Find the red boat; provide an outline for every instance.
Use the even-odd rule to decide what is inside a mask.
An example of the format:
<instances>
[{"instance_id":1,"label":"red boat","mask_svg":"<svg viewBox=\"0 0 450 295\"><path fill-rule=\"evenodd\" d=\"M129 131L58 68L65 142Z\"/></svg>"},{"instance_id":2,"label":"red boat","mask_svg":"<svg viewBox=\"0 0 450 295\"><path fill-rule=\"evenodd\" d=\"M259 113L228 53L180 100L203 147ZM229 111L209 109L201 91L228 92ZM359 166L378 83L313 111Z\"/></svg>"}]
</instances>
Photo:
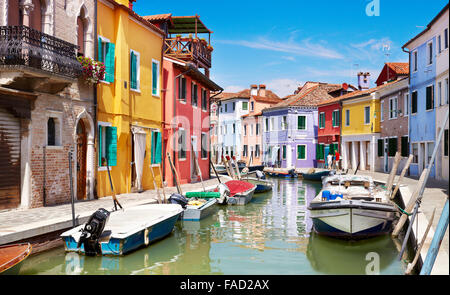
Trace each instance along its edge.
<instances>
[{"instance_id":1,"label":"red boat","mask_svg":"<svg viewBox=\"0 0 450 295\"><path fill-rule=\"evenodd\" d=\"M22 263L31 253L32 247L30 243L26 243L22 244L18 244L6 245L0 246L0 274L18 274Z\"/></svg>"},{"instance_id":2,"label":"red boat","mask_svg":"<svg viewBox=\"0 0 450 295\"><path fill-rule=\"evenodd\" d=\"M252 198L256 188L256 185L245 181L239 180L231 180L226 182L225 183L226 187L228 188L230 192L228 197L227 204L245 205L245 204L249 203ZM219 188L216 188L215 191L219 191Z\"/></svg>"}]
</instances>

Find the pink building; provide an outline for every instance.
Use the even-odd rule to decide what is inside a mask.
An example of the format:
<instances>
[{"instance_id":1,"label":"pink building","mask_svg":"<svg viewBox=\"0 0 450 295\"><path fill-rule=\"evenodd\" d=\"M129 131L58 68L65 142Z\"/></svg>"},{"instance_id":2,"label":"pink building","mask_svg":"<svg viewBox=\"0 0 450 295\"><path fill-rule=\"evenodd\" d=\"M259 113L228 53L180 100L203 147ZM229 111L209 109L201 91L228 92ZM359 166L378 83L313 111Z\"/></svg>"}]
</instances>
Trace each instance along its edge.
<instances>
[{"instance_id":1,"label":"pink building","mask_svg":"<svg viewBox=\"0 0 450 295\"><path fill-rule=\"evenodd\" d=\"M255 166L262 165L262 128L263 124L262 115L262 110L272 106L280 102L281 100L277 95L270 91L266 90L266 86L261 84L258 89L258 85L250 85L249 113L242 116L242 127L243 129L241 135L242 153L241 161L242 160L249 164L250 159L252 159L250 165Z\"/></svg>"}]
</instances>

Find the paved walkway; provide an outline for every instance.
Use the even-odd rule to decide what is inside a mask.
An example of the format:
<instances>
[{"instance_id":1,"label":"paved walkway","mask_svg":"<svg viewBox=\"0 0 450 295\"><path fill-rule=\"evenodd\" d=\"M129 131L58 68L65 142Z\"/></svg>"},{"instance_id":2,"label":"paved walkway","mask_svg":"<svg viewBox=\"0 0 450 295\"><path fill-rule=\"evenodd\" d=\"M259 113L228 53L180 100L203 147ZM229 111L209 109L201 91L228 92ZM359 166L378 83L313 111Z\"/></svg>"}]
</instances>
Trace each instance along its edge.
<instances>
[{"instance_id":1,"label":"paved walkway","mask_svg":"<svg viewBox=\"0 0 450 295\"><path fill-rule=\"evenodd\" d=\"M34 237L40 235L72 227L73 223L72 218L72 208L71 203L67 204L28 209L23 209L5 210L0 212L0 245L14 242ZM75 216L78 224L84 223L95 210L102 207L111 211L114 207L113 198L110 196L94 200L86 201L80 201L75 203ZM156 190L149 190L141 193L132 193L117 195L118 200L124 209L142 204L157 203L157 194ZM195 183L191 184L185 184L181 186L183 192L202 189L201 183ZM217 178L213 178L203 182L206 187L219 184ZM177 191L175 187L165 188L166 198ZM161 198L163 198L163 191L160 189ZM220 178L225 181L227 177Z\"/></svg>"}]
</instances>

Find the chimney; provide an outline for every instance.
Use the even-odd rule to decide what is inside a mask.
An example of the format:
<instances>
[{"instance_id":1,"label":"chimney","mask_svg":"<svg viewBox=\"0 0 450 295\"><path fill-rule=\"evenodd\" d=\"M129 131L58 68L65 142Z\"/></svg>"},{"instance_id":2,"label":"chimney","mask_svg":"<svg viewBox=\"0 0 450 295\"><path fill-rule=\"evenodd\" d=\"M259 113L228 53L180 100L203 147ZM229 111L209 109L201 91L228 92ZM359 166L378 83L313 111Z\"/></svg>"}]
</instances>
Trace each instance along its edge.
<instances>
[{"instance_id":1,"label":"chimney","mask_svg":"<svg viewBox=\"0 0 450 295\"><path fill-rule=\"evenodd\" d=\"M368 72L362 73L364 72L360 72L357 74L358 78L358 89L361 90L365 90L370 88L370 73Z\"/></svg>"},{"instance_id":2,"label":"chimney","mask_svg":"<svg viewBox=\"0 0 450 295\"><path fill-rule=\"evenodd\" d=\"M253 96L259 95L258 94L258 86L254 84L250 85L250 95Z\"/></svg>"},{"instance_id":3,"label":"chimney","mask_svg":"<svg viewBox=\"0 0 450 295\"><path fill-rule=\"evenodd\" d=\"M259 87L258 96L265 97L266 95L266 85L262 84L260 84Z\"/></svg>"},{"instance_id":4,"label":"chimney","mask_svg":"<svg viewBox=\"0 0 450 295\"><path fill-rule=\"evenodd\" d=\"M133 2L137 1L135 0L129 0L129 5L128 5L130 10L133 10Z\"/></svg>"}]
</instances>

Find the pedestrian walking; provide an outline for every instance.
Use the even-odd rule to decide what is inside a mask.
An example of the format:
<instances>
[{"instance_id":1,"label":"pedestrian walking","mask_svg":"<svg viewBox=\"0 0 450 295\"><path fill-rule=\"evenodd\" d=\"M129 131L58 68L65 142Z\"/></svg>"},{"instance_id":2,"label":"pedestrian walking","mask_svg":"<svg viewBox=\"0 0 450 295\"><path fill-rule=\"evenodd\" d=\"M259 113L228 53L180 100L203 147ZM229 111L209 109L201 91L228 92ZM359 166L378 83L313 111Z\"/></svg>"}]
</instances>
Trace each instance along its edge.
<instances>
[{"instance_id":1,"label":"pedestrian walking","mask_svg":"<svg viewBox=\"0 0 450 295\"><path fill-rule=\"evenodd\" d=\"M329 153L327 157L328 167L329 170L333 169L332 168L332 161L333 157L331 153Z\"/></svg>"},{"instance_id":2,"label":"pedestrian walking","mask_svg":"<svg viewBox=\"0 0 450 295\"><path fill-rule=\"evenodd\" d=\"M337 151L335 151L335 155L336 167L337 165L336 169L341 170L340 157L340 153Z\"/></svg>"}]
</instances>

